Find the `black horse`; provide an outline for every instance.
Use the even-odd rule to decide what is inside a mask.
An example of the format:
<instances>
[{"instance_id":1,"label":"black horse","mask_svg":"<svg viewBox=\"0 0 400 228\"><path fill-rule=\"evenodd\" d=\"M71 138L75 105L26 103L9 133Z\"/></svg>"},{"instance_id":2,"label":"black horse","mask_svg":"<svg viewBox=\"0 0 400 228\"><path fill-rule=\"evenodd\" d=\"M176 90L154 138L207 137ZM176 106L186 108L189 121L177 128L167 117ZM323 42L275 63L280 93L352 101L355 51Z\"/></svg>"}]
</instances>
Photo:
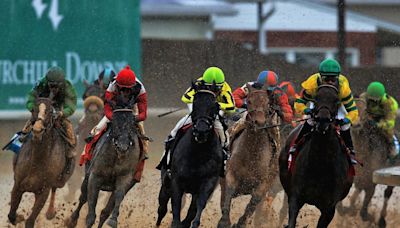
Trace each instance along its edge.
<instances>
[{"instance_id":1,"label":"black horse","mask_svg":"<svg viewBox=\"0 0 400 228\"><path fill-rule=\"evenodd\" d=\"M175 147L171 163L171 179L162 170L162 184L159 195L159 202L157 226L160 224L167 211L167 205L170 198L172 198L173 222L171 227L191 227L198 227L200 223L201 214L208 200L218 183L220 170L222 169L222 148L219 140L214 130L214 122L219 110L215 94L208 90L198 90L194 97L193 108L191 115L193 125L182 137L177 143ZM192 194L192 199L189 211L185 219L182 223L180 218L182 197L184 193L188 193Z\"/></svg>"},{"instance_id":2,"label":"black horse","mask_svg":"<svg viewBox=\"0 0 400 228\"><path fill-rule=\"evenodd\" d=\"M140 150L135 124L135 119L131 108L120 108L117 106L113 113L110 129L99 139L93 152L94 156L92 160L86 164L86 175L81 187L81 194L78 207L73 213L70 219L65 223L69 227L75 227L78 219L81 207L88 201L89 210L86 220L87 227L91 227L94 223L96 218L95 209L99 191L111 191L112 193L105 208L101 212L99 227L101 227L112 212L112 217L108 220L108 225L112 227L117 227L117 220L119 213L119 207L126 193L135 185L134 174L139 160Z\"/></svg>"},{"instance_id":3,"label":"black horse","mask_svg":"<svg viewBox=\"0 0 400 228\"><path fill-rule=\"evenodd\" d=\"M296 133L292 132L288 139L286 144L281 152L279 160L280 172L280 180L288 196L289 210L289 228L295 228L296 223L296 219L301 208L305 203L315 205L321 212L321 216L318 222L317 228L327 227L334 217L336 204L347 196L353 182L353 177L347 174L351 166L340 139L337 134L335 124L335 117L337 113L339 101L337 88L330 85L322 85L318 87L314 117L316 124L312 132L307 137L306 141L301 147L295 161L295 165L291 173L288 169L288 151L293 138Z\"/></svg>"}]
</instances>

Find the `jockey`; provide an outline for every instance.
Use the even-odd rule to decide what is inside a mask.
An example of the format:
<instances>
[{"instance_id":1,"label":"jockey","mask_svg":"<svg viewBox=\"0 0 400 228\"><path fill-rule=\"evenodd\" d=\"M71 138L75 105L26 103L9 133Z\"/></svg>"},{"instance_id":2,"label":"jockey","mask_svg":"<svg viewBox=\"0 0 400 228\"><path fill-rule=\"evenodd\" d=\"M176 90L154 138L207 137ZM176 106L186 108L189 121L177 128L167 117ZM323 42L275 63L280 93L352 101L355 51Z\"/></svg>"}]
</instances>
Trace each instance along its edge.
<instances>
[{"instance_id":1,"label":"jockey","mask_svg":"<svg viewBox=\"0 0 400 228\"><path fill-rule=\"evenodd\" d=\"M223 71L217 67L210 67L205 70L202 76L194 83L198 85L202 84L211 86L215 82L218 90L215 92L217 96L217 101L221 109L219 115L221 117L225 114L229 114L235 112L235 106L230 87L226 81ZM179 121L174 128L170 133L165 142L165 149L159 165L156 168L160 170L164 166L168 167L170 159L169 158L169 153L171 148L174 143L176 134L182 126L192 123L191 122L190 114L188 114ZM224 163L226 159L228 143L229 138L226 131L218 116L214 123L214 127L217 133L224 151ZM181 100L188 105L189 111L192 112L192 105L194 96L196 92L194 88L190 86L186 91L182 97Z\"/></svg>"},{"instance_id":2,"label":"jockey","mask_svg":"<svg viewBox=\"0 0 400 228\"><path fill-rule=\"evenodd\" d=\"M350 151L351 160L353 164L356 164L355 157L355 153L350 132L351 125L358 121L358 110L354 101L352 93L347 78L341 74L341 68L338 62L333 59L326 59L319 64L319 72L312 75L305 81L301 84L303 88L299 98L294 103L296 113L301 115L303 114L308 116L312 114L312 108L307 107L307 103L312 101L315 97L317 92L318 86L322 84L328 84L336 86L339 92L339 97L341 104L338 111L338 117L343 116L340 122L340 134L343 139L346 146ZM293 154L296 150L296 146L299 140L307 133L311 132L312 128L314 125L314 120L308 119L304 124L296 140L294 145L291 146L290 151Z\"/></svg>"},{"instance_id":3,"label":"jockey","mask_svg":"<svg viewBox=\"0 0 400 228\"><path fill-rule=\"evenodd\" d=\"M112 118L113 113L112 104L115 104L117 99L119 95L123 95L129 97L130 104L135 110L135 119L138 124L138 129L140 134L145 135L143 122L147 116L147 96L145 88L142 83L136 77L135 73L131 70L129 65L128 65L120 71L116 77L115 81L111 82L108 87L105 93L105 100L104 111L105 115L100 121L92 130L90 134L86 140L87 143L91 142L93 138L104 131L106 128L108 123ZM143 154L144 158L148 158L147 151L148 153L148 141L142 139L143 149ZM136 109L135 105L137 106L137 111Z\"/></svg>"},{"instance_id":4,"label":"jockey","mask_svg":"<svg viewBox=\"0 0 400 228\"><path fill-rule=\"evenodd\" d=\"M76 139L72 123L67 118L71 116L75 112L77 103L77 95L75 90L70 81L66 80L64 71L59 67L51 67L46 74L30 92L27 100L26 107L32 114L35 107L36 97L48 97L52 94L54 102L54 107L56 111L56 118L61 120L61 124L65 132L67 142L70 147L74 148L76 144ZM71 171L72 160L74 156L73 149L67 149L66 152L67 163L66 161L65 173L69 174ZM31 130L32 126L32 122L30 119L25 125L22 131L22 135L21 140L24 141L26 137Z\"/></svg>"},{"instance_id":5,"label":"jockey","mask_svg":"<svg viewBox=\"0 0 400 228\"><path fill-rule=\"evenodd\" d=\"M284 81L280 83L279 88L280 88L284 91L288 98L289 103L292 108L294 108L294 103L295 101L299 96L296 92L294 84L288 81Z\"/></svg>"},{"instance_id":6,"label":"jockey","mask_svg":"<svg viewBox=\"0 0 400 228\"><path fill-rule=\"evenodd\" d=\"M379 128L383 130L387 139L392 145L390 153L390 157L395 157L398 153L396 146L396 143L398 147L398 140L394 133L395 122L397 114L398 107L398 103L393 97L386 94L384 85L379 82L373 82L368 85L367 92L360 95L360 98L366 102L366 108L365 113L368 120Z\"/></svg>"},{"instance_id":7,"label":"jockey","mask_svg":"<svg viewBox=\"0 0 400 228\"><path fill-rule=\"evenodd\" d=\"M256 81L249 82L245 83L242 87L237 88L233 93L235 104L237 108L242 108L247 109L246 99L249 92L247 88L247 84L254 88L261 89L265 84L267 87L267 91L273 104L272 107L276 110L278 114L284 122L289 123L292 121L293 116L293 112L288 102L288 98L284 91L278 86L278 77L276 73L272 71L261 71ZM245 128L246 116L247 115L243 115L232 127L230 131L230 135L233 136Z\"/></svg>"}]
</instances>

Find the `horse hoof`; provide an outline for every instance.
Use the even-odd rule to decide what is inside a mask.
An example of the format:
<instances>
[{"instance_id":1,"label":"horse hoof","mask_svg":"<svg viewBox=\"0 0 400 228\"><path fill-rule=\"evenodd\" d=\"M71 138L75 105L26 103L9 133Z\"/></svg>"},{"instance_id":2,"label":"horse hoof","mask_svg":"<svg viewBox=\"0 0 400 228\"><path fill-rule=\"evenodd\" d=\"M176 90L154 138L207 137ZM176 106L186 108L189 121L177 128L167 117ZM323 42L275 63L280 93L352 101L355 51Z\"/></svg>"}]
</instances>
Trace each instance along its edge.
<instances>
[{"instance_id":1,"label":"horse hoof","mask_svg":"<svg viewBox=\"0 0 400 228\"><path fill-rule=\"evenodd\" d=\"M21 222L25 220L23 216L18 214L14 216L8 215L9 220L12 225L16 225L16 224Z\"/></svg>"},{"instance_id":2,"label":"horse hoof","mask_svg":"<svg viewBox=\"0 0 400 228\"><path fill-rule=\"evenodd\" d=\"M113 219L109 219L107 222L107 226L108 225L113 228L117 228L117 221Z\"/></svg>"},{"instance_id":3,"label":"horse hoof","mask_svg":"<svg viewBox=\"0 0 400 228\"><path fill-rule=\"evenodd\" d=\"M70 218L67 218L64 223L65 226L69 228L73 228L76 227L77 223L77 220L74 220Z\"/></svg>"},{"instance_id":4,"label":"horse hoof","mask_svg":"<svg viewBox=\"0 0 400 228\"><path fill-rule=\"evenodd\" d=\"M386 226L386 222L384 218L380 218L378 222L378 227L381 228L385 228Z\"/></svg>"},{"instance_id":5,"label":"horse hoof","mask_svg":"<svg viewBox=\"0 0 400 228\"><path fill-rule=\"evenodd\" d=\"M47 210L46 215L47 220L51 220L55 217L56 213L55 210L50 210L52 211L48 211Z\"/></svg>"}]
</instances>

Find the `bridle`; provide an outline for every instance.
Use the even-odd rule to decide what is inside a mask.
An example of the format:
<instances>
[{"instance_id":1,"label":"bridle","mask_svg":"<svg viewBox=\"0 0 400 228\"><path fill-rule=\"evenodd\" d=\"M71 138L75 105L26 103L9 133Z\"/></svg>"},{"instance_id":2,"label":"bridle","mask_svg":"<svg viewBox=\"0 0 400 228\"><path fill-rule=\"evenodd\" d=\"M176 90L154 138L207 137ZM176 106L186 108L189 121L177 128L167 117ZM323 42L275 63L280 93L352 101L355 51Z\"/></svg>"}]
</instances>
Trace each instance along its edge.
<instances>
[{"instance_id":1,"label":"bridle","mask_svg":"<svg viewBox=\"0 0 400 228\"><path fill-rule=\"evenodd\" d=\"M276 113L271 107L270 105L268 109L269 110L261 109L247 110L248 115L251 117L252 115L252 113L264 113L266 118L267 119L268 119L267 117L271 116ZM250 126L252 126L253 129L258 130L273 128L279 125L272 125L266 122L263 126L257 126L251 121L246 120ZM253 94L267 94L268 96L268 92L265 90L254 90L250 93Z\"/></svg>"},{"instance_id":2,"label":"bridle","mask_svg":"<svg viewBox=\"0 0 400 228\"><path fill-rule=\"evenodd\" d=\"M208 131L212 129L214 125L213 124L217 116L218 112L218 110L211 116L204 115L196 116L196 119L193 119L193 136L194 136L196 140L198 136L198 132L197 128L199 123L204 122L208 127ZM212 94L215 99L216 97L215 93L209 90L207 90L201 89L203 90L199 90L195 93L205 93ZM192 117L193 118L193 114Z\"/></svg>"},{"instance_id":3,"label":"bridle","mask_svg":"<svg viewBox=\"0 0 400 228\"><path fill-rule=\"evenodd\" d=\"M325 109L329 111L331 118L327 121L330 123L334 122L335 120L336 114L337 116L338 109L337 107L333 110L330 109L328 105L325 104L321 105L319 105L316 101L316 106L313 113L314 113L314 119L317 121L319 121L320 120L318 116L315 116L317 114L322 110ZM317 91L318 91L323 88L329 88L334 90L337 95L339 92L337 88L337 87L334 86L329 84L324 84L319 86L318 87Z\"/></svg>"}]
</instances>

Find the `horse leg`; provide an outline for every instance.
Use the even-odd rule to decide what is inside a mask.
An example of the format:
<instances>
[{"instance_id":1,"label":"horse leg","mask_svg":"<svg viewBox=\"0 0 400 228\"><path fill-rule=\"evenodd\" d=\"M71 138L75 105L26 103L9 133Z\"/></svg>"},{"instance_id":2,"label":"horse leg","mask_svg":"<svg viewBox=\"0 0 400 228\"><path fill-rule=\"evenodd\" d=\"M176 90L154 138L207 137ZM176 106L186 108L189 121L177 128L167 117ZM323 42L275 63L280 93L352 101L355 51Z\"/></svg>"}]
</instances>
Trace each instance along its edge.
<instances>
[{"instance_id":1,"label":"horse leg","mask_svg":"<svg viewBox=\"0 0 400 228\"><path fill-rule=\"evenodd\" d=\"M180 227L181 223L180 217L181 207L183 192L179 187L174 178L171 182L172 192L172 199L171 201L172 205L172 209L173 217L172 226L173 228L177 228Z\"/></svg>"},{"instance_id":2,"label":"horse leg","mask_svg":"<svg viewBox=\"0 0 400 228\"><path fill-rule=\"evenodd\" d=\"M346 214L353 216L355 215L357 210L355 210L355 203L361 192L361 190L360 189L355 187L355 189L353 193L350 198L350 203L349 207L344 207L342 201L339 202L336 207L337 210L340 215L343 216ZM374 187L372 188L375 188L375 184ZM364 201L365 203L365 200Z\"/></svg>"},{"instance_id":3,"label":"horse leg","mask_svg":"<svg viewBox=\"0 0 400 228\"><path fill-rule=\"evenodd\" d=\"M282 201L282 206L279 213L279 223L277 223L281 226L284 222L285 219L287 215L288 207L288 198L286 193L284 191L283 195L284 193L283 203Z\"/></svg>"},{"instance_id":4,"label":"horse leg","mask_svg":"<svg viewBox=\"0 0 400 228\"><path fill-rule=\"evenodd\" d=\"M365 192L365 196L362 207L360 211L360 215L363 221L374 221L373 215L372 217L368 212L368 206L373 196L375 189L376 188L372 188L370 189L366 189Z\"/></svg>"},{"instance_id":5,"label":"horse leg","mask_svg":"<svg viewBox=\"0 0 400 228\"><path fill-rule=\"evenodd\" d=\"M321 215L318 222L317 227L318 228L327 228L334 216L335 212L335 207L330 207L332 208L327 208L323 210L321 210Z\"/></svg>"},{"instance_id":6,"label":"horse leg","mask_svg":"<svg viewBox=\"0 0 400 228\"><path fill-rule=\"evenodd\" d=\"M254 190L249 203L247 205L244 214L239 218L238 223L233 227L245 227L246 222L249 217L252 216L257 206L265 196L267 191L267 186L265 182L264 184L262 184Z\"/></svg>"},{"instance_id":7,"label":"horse leg","mask_svg":"<svg viewBox=\"0 0 400 228\"><path fill-rule=\"evenodd\" d=\"M126 176L119 178L116 182L116 189L113 193L114 205L112 212L112 216L111 217L107 222L108 225L113 228L116 228L118 223L118 219L120 207L120 205L122 202L126 193L136 184L136 181L133 181L131 175L126 175Z\"/></svg>"},{"instance_id":8,"label":"horse leg","mask_svg":"<svg viewBox=\"0 0 400 228\"><path fill-rule=\"evenodd\" d=\"M204 209L209 198L213 192L215 187L215 184L217 184L218 178L219 177L214 177L214 181L213 179L211 179L205 184L201 187L198 197L197 202L197 210L196 215L194 219L192 224L192 228L196 228L199 227L200 223L201 216L203 209Z\"/></svg>"},{"instance_id":9,"label":"horse leg","mask_svg":"<svg viewBox=\"0 0 400 228\"><path fill-rule=\"evenodd\" d=\"M86 219L86 225L88 228L92 226L95 222L96 216L95 208L96 209L97 202L100 189L99 188L100 184L98 180L101 177L96 177L92 172L89 177L87 193L88 201L88 213Z\"/></svg>"},{"instance_id":10,"label":"horse leg","mask_svg":"<svg viewBox=\"0 0 400 228\"><path fill-rule=\"evenodd\" d=\"M304 203L301 203L295 195L291 195L291 197L289 197L289 219L288 221L289 223L287 227L290 228L295 228L296 226L296 220L299 212Z\"/></svg>"},{"instance_id":11,"label":"horse leg","mask_svg":"<svg viewBox=\"0 0 400 228\"><path fill-rule=\"evenodd\" d=\"M55 198L56 192L56 188L52 188L51 194L50 201L48 209L46 213L46 217L49 221L50 220L54 218L56 213L54 203L55 205Z\"/></svg>"},{"instance_id":12,"label":"horse leg","mask_svg":"<svg viewBox=\"0 0 400 228\"><path fill-rule=\"evenodd\" d=\"M387 209L388 201L390 198L393 192L393 186L387 186L384 193L384 203L382 208L381 211L380 217L378 222L378 226L382 228L386 227L386 223L385 218L387 213Z\"/></svg>"},{"instance_id":13,"label":"horse leg","mask_svg":"<svg viewBox=\"0 0 400 228\"><path fill-rule=\"evenodd\" d=\"M225 179L220 181L221 187L221 199L220 204L222 215L222 216L218 224L218 228L229 227L230 227L231 224L230 219L230 211L231 203L235 190L235 186L237 186L237 182L236 184L235 179L232 174L228 169Z\"/></svg>"},{"instance_id":14,"label":"horse leg","mask_svg":"<svg viewBox=\"0 0 400 228\"><path fill-rule=\"evenodd\" d=\"M110 196L106 205L101 212L100 219L98 226L99 228L103 226L104 223L110 215L114 207L115 203L115 198L114 191Z\"/></svg>"},{"instance_id":15,"label":"horse leg","mask_svg":"<svg viewBox=\"0 0 400 228\"><path fill-rule=\"evenodd\" d=\"M167 208L168 202L171 197L170 193L169 193L167 188L166 183L163 183L160 190L158 200L159 204L158 211L158 217L157 219L156 226L158 226L160 225L162 220L165 216L167 212L168 209Z\"/></svg>"},{"instance_id":16,"label":"horse leg","mask_svg":"<svg viewBox=\"0 0 400 228\"><path fill-rule=\"evenodd\" d=\"M13 188L11 193L11 197L10 210L8 216L10 222L14 225L16 225L17 221L22 219L23 221L23 217L22 215L18 215L18 217L16 212L20 203L23 193L23 192L18 189L19 187L19 186L15 184Z\"/></svg>"},{"instance_id":17,"label":"horse leg","mask_svg":"<svg viewBox=\"0 0 400 228\"><path fill-rule=\"evenodd\" d=\"M25 227L28 228L33 228L37 217L42 209L47 199L50 192L50 190L49 188L45 188L39 193L35 193L35 201L34 205L32 209L32 212L28 219L26 220Z\"/></svg>"},{"instance_id":18,"label":"horse leg","mask_svg":"<svg viewBox=\"0 0 400 228\"><path fill-rule=\"evenodd\" d=\"M192 195L192 199L191 202L187 215L183 221L182 222L182 227L185 228L189 228L193 219L195 218L197 210L197 205L196 205L198 197L198 194L194 195Z\"/></svg>"},{"instance_id":19,"label":"horse leg","mask_svg":"<svg viewBox=\"0 0 400 228\"><path fill-rule=\"evenodd\" d=\"M73 213L70 218L65 221L65 225L70 228L72 228L76 226L77 224L77 219L78 221L80 211L82 207L87 201L87 194L88 180L88 176L85 176L85 178L82 183L81 188L81 194L79 198L79 203L77 208Z\"/></svg>"}]
</instances>

